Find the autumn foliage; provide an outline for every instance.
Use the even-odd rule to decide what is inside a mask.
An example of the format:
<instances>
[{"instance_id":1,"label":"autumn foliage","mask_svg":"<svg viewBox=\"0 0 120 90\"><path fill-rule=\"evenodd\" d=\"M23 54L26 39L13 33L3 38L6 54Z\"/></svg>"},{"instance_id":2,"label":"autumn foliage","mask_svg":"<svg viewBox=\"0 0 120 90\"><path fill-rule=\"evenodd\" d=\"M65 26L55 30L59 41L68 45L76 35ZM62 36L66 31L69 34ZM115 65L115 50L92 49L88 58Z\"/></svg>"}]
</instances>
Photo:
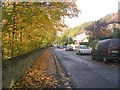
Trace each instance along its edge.
<instances>
[{"instance_id":1,"label":"autumn foliage","mask_svg":"<svg viewBox=\"0 0 120 90\"><path fill-rule=\"evenodd\" d=\"M55 39L56 31L61 30L65 25L63 19L65 16L72 17L77 16L79 11L76 6L75 2L3 2L2 5L2 53L3 55L2 60L12 58L19 55L32 51L36 49L45 47L51 45Z\"/></svg>"}]
</instances>

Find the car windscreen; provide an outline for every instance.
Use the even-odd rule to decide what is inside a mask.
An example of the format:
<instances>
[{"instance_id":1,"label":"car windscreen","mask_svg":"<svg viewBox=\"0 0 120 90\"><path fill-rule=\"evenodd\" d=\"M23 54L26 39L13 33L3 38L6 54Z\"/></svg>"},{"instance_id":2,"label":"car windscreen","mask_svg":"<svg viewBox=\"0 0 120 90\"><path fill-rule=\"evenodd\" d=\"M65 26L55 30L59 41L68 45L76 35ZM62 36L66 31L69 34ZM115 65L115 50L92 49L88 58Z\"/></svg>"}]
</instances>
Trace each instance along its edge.
<instances>
[{"instance_id":1,"label":"car windscreen","mask_svg":"<svg viewBox=\"0 0 120 90\"><path fill-rule=\"evenodd\" d=\"M111 39L110 45L110 49L113 50L119 50L120 52L120 39L113 39L112 41Z\"/></svg>"},{"instance_id":2,"label":"car windscreen","mask_svg":"<svg viewBox=\"0 0 120 90\"><path fill-rule=\"evenodd\" d=\"M67 46L67 48L72 48L72 46Z\"/></svg>"}]
</instances>

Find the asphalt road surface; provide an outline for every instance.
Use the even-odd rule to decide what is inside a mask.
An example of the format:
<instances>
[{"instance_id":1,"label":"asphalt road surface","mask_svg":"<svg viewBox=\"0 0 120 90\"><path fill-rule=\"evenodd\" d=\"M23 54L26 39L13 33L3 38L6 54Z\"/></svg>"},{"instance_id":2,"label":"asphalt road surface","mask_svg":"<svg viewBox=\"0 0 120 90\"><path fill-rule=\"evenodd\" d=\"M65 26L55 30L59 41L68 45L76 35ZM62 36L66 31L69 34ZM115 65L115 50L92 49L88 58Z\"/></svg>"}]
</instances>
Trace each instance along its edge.
<instances>
[{"instance_id":1,"label":"asphalt road surface","mask_svg":"<svg viewBox=\"0 0 120 90\"><path fill-rule=\"evenodd\" d=\"M100 61L95 61L91 59L90 55L78 55L74 52L76 51L66 51L62 49L54 49L54 51L55 55L59 58L58 59L66 73L69 77L72 84L73 84L73 88L117 88L118 86L118 64L115 62L104 63Z\"/></svg>"}]
</instances>

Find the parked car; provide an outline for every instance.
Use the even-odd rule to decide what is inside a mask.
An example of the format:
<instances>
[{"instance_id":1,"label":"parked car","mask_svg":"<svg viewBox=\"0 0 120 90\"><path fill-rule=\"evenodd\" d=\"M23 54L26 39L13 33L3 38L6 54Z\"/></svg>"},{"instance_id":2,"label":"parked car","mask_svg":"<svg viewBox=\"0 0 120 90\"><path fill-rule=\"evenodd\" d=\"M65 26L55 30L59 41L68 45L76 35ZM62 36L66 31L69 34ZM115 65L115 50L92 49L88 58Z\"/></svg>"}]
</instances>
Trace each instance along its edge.
<instances>
[{"instance_id":1,"label":"parked car","mask_svg":"<svg viewBox=\"0 0 120 90\"><path fill-rule=\"evenodd\" d=\"M61 45L57 46L57 48L61 49L65 48Z\"/></svg>"},{"instance_id":2,"label":"parked car","mask_svg":"<svg viewBox=\"0 0 120 90\"><path fill-rule=\"evenodd\" d=\"M60 48L59 44L58 46L57 44L57 48Z\"/></svg>"},{"instance_id":3,"label":"parked car","mask_svg":"<svg viewBox=\"0 0 120 90\"><path fill-rule=\"evenodd\" d=\"M64 48L61 44L59 47L59 49L63 49Z\"/></svg>"},{"instance_id":4,"label":"parked car","mask_svg":"<svg viewBox=\"0 0 120 90\"><path fill-rule=\"evenodd\" d=\"M68 51L73 51L73 47L69 45L67 46L66 46L65 50Z\"/></svg>"},{"instance_id":5,"label":"parked car","mask_svg":"<svg viewBox=\"0 0 120 90\"><path fill-rule=\"evenodd\" d=\"M85 45L79 45L77 49L76 50L76 54L90 54L91 53L91 49L87 48L89 47Z\"/></svg>"},{"instance_id":6,"label":"parked car","mask_svg":"<svg viewBox=\"0 0 120 90\"><path fill-rule=\"evenodd\" d=\"M103 61L104 62L106 62L110 60L120 60L120 38L115 38L111 39L107 39L99 41L95 48L92 50L91 54L91 58L95 60L95 59L99 59Z\"/></svg>"}]
</instances>

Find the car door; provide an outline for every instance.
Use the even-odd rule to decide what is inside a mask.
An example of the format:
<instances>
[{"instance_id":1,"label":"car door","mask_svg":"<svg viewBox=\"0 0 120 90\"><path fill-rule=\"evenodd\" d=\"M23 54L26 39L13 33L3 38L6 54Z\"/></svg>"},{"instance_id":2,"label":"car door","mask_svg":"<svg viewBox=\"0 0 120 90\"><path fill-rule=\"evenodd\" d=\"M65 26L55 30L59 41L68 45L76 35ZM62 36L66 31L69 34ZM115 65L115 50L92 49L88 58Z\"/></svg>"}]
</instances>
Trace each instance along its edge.
<instances>
[{"instance_id":1,"label":"car door","mask_svg":"<svg viewBox=\"0 0 120 90\"><path fill-rule=\"evenodd\" d=\"M98 57L98 52L99 54L98 49L98 45L100 44L97 44L94 49L93 49L91 53L93 56L93 58L97 59Z\"/></svg>"},{"instance_id":2,"label":"car door","mask_svg":"<svg viewBox=\"0 0 120 90\"><path fill-rule=\"evenodd\" d=\"M110 45L109 49L110 47L110 52L111 56L118 56L116 57L120 56L120 39L114 39L112 40L111 40Z\"/></svg>"},{"instance_id":3,"label":"car door","mask_svg":"<svg viewBox=\"0 0 120 90\"><path fill-rule=\"evenodd\" d=\"M98 43L95 47L93 51L92 49L92 54L95 59L101 59L103 56L103 51L104 53L103 47L103 43L102 42L98 42Z\"/></svg>"}]
</instances>

